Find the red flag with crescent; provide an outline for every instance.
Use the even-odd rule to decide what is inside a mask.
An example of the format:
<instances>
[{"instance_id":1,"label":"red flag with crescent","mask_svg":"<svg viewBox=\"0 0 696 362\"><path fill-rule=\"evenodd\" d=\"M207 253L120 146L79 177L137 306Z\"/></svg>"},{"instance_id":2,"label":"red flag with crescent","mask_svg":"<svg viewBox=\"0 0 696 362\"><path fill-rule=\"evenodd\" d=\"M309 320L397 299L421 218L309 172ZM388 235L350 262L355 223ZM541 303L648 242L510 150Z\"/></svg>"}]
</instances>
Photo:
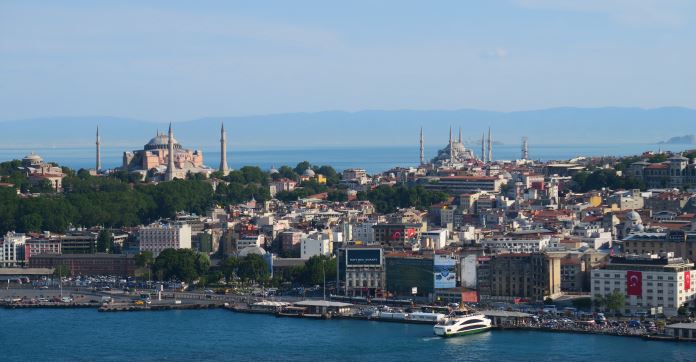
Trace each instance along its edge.
<instances>
[{"instance_id":1,"label":"red flag with crescent","mask_svg":"<svg viewBox=\"0 0 696 362\"><path fill-rule=\"evenodd\" d=\"M394 231L391 236L391 240L398 240L400 239L402 234L401 231Z\"/></svg>"},{"instance_id":2,"label":"red flag with crescent","mask_svg":"<svg viewBox=\"0 0 696 362\"><path fill-rule=\"evenodd\" d=\"M684 290L686 291L690 290L691 286L690 275L691 272L689 271L685 271L684 274Z\"/></svg>"},{"instance_id":3,"label":"red flag with crescent","mask_svg":"<svg viewBox=\"0 0 696 362\"><path fill-rule=\"evenodd\" d=\"M642 296L642 273L638 271L628 271L626 275L627 279L627 295L632 296Z\"/></svg>"},{"instance_id":4,"label":"red flag with crescent","mask_svg":"<svg viewBox=\"0 0 696 362\"><path fill-rule=\"evenodd\" d=\"M408 238L412 238L416 236L416 230L413 228L410 228L406 229L406 234Z\"/></svg>"}]
</instances>

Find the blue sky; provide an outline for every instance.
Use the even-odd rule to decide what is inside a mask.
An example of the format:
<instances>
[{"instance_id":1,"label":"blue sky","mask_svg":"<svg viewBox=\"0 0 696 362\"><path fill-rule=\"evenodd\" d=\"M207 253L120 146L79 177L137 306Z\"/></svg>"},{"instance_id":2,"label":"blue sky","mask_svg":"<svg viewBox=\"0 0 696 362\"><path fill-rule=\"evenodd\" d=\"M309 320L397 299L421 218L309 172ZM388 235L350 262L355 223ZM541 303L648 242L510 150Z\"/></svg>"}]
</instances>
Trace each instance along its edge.
<instances>
[{"instance_id":1,"label":"blue sky","mask_svg":"<svg viewBox=\"0 0 696 362\"><path fill-rule=\"evenodd\" d=\"M523 110L563 106L591 107L614 106L656 107L667 106L696 107L696 1L655 0L348 1L197 1L0 1L0 120L53 116L117 116L159 121L177 121L205 117L334 110L397 109L450 109L471 108L502 111Z\"/></svg>"}]
</instances>

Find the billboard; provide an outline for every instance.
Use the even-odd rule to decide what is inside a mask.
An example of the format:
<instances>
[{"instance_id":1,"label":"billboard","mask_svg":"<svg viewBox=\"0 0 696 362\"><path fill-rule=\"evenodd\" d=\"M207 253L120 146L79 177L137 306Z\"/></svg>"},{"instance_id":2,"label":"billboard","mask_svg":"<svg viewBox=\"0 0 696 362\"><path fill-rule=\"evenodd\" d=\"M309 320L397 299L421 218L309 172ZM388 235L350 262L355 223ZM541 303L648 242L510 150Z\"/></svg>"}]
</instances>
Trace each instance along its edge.
<instances>
[{"instance_id":1,"label":"billboard","mask_svg":"<svg viewBox=\"0 0 696 362\"><path fill-rule=\"evenodd\" d=\"M456 288L456 259L448 255L434 255L434 288L439 289Z\"/></svg>"},{"instance_id":2,"label":"billboard","mask_svg":"<svg viewBox=\"0 0 696 362\"><path fill-rule=\"evenodd\" d=\"M364 249L346 249L346 266L378 266L382 265L382 249Z\"/></svg>"}]
</instances>

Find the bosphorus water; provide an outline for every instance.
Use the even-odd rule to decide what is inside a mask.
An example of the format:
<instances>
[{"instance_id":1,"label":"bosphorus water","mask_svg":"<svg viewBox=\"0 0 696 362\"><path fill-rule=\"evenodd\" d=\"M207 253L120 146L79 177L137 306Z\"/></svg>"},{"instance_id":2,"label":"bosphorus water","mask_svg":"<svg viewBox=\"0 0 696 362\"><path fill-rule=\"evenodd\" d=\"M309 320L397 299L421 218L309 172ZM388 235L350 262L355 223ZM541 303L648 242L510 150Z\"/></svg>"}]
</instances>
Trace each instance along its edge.
<instances>
[{"instance_id":1,"label":"bosphorus water","mask_svg":"<svg viewBox=\"0 0 696 362\"><path fill-rule=\"evenodd\" d=\"M519 361L690 361L696 356L696 344L648 341L637 338L557 333L512 331L497 331L460 338L442 339L432 336L432 326L343 320L317 320L278 318L272 316L239 314L224 310L104 313L89 309L42 309L8 310L1 309L0 314L0 340L2 344L1 361L293 361Z\"/></svg>"},{"instance_id":2,"label":"bosphorus water","mask_svg":"<svg viewBox=\"0 0 696 362\"><path fill-rule=\"evenodd\" d=\"M304 160L316 165L331 165L339 171L348 168L364 168L369 173L381 172L396 166L406 167L418 165L419 151L416 143L413 147L399 146L369 147L345 147L273 149L271 144L267 150L235 149L232 144L228 148L228 160L230 167L237 169L245 165L258 166L265 170L273 166L289 165L293 166ZM610 156L626 156L640 154L646 151L668 150L677 152L696 147L694 145L631 143L627 144L618 143L614 144L556 144L530 145L530 158L536 160L566 160L581 156L589 157ZM19 159L32 152L39 154L48 162L55 162L75 169L95 167L95 147L55 148L0 148L0 161ZM101 147L102 164L106 169L121 166L123 152L134 148L114 147ZM519 145L494 145L494 160L512 160L520 157L521 150ZM216 168L220 159L219 148L203 148L204 164ZM425 157L429 159L436 156L438 148L432 145L425 148ZM481 152L475 146L473 152Z\"/></svg>"}]
</instances>

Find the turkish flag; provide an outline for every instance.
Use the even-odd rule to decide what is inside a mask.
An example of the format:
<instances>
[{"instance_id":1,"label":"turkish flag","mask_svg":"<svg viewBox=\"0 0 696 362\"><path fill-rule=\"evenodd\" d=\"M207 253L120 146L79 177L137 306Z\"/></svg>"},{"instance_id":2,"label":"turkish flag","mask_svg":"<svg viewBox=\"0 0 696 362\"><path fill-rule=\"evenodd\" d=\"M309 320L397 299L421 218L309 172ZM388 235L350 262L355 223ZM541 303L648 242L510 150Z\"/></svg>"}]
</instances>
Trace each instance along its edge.
<instances>
[{"instance_id":1,"label":"turkish flag","mask_svg":"<svg viewBox=\"0 0 696 362\"><path fill-rule=\"evenodd\" d=\"M412 238L415 237L416 233L415 229L413 228L409 228L407 229L406 230L406 234L408 238Z\"/></svg>"},{"instance_id":2,"label":"turkish flag","mask_svg":"<svg viewBox=\"0 0 696 362\"><path fill-rule=\"evenodd\" d=\"M684 274L684 290L686 291L690 290L691 286L690 279L690 271L685 271Z\"/></svg>"},{"instance_id":3,"label":"turkish flag","mask_svg":"<svg viewBox=\"0 0 696 362\"><path fill-rule=\"evenodd\" d=\"M402 233L399 231L395 231L391 236L391 240L399 240L401 237Z\"/></svg>"},{"instance_id":4,"label":"turkish flag","mask_svg":"<svg viewBox=\"0 0 696 362\"><path fill-rule=\"evenodd\" d=\"M632 296L642 296L642 273L638 271L627 271L626 277L627 279L627 295Z\"/></svg>"}]
</instances>

